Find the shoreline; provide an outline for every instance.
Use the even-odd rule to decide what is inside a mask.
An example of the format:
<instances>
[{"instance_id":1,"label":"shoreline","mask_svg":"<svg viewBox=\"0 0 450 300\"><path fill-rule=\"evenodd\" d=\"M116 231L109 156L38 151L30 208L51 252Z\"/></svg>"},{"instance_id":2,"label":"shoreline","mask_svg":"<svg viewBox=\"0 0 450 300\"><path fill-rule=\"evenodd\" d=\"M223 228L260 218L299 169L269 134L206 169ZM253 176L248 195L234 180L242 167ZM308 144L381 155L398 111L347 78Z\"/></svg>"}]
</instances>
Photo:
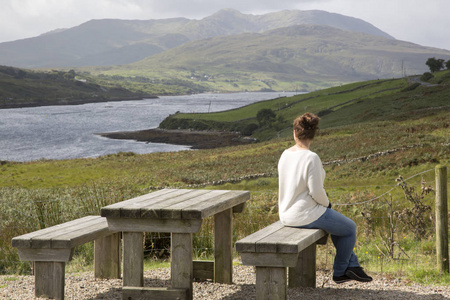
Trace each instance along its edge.
<instances>
[{"instance_id":1,"label":"shoreline","mask_svg":"<svg viewBox=\"0 0 450 300\"><path fill-rule=\"evenodd\" d=\"M203 131L181 130L169 130L157 128L152 129L135 131L125 131L102 133L96 133L97 135L112 139L117 139L134 140L139 142L154 143L161 143L179 145L185 145L190 146L194 149L209 149L222 147L251 144L257 140L247 137L242 137L240 133L234 132Z\"/></svg>"},{"instance_id":2,"label":"shoreline","mask_svg":"<svg viewBox=\"0 0 450 300\"><path fill-rule=\"evenodd\" d=\"M146 96L138 97L130 97L114 98L106 99L108 98L98 99L91 99L75 100L71 101L63 100L39 102L16 103L4 104L6 103L0 104L0 109L4 109L27 108L34 107L55 106L59 106L78 105L94 103L114 102L127 101L137 100L152 99L158 99L160 96L151 95Z\"/></svg>"}]
</instances>

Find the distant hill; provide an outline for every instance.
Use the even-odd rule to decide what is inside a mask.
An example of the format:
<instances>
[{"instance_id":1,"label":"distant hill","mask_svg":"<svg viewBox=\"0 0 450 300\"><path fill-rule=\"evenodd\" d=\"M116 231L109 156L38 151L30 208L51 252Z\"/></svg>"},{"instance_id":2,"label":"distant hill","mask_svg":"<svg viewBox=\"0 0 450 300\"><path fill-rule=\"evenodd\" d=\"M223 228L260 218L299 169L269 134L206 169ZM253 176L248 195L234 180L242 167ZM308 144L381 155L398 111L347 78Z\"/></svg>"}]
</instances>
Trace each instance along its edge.
<instances>
[{"instance_id":1,"label":"distant hill","mask_svg":"<svg viewBox=\"0 0 450 300\"><path fill-rule=\"evenodd\" d=\"M97 84L91 79L85 79L77 78L73 70L67 72L63 71L42 72L38 72L10 67L0 66L0 109L5 108L30 107L34 106L55 105L64 105L111 101L120 100L150 98L154 96L140 92L133 92L119 86Z\"/></svg>"},{"instance_id":2,"label":"distant hill","mask_svg":"<svg viewBox=\"0 0 450 300\"><path fill-rule=\"evenodd\" d=\"M212 90L237 91L265 89L279 91L301 89L307 91L343 83L372 79L401 77L405 75L421 74L429 69L425 64L427 58L436 56L446 60L450 59L450 51L436 49L394 39L357 32L353 32L320 25L295 25L289 27L279 28L260 33L248 33L216 37L187 43L132 64L123 66L93 69L90 71L109 74L156 76L160 74L173 74L168 76L178 76L195 80L211 87Z\"/></svg>"},{"instance_id":3,"label":"distant hill","mask_svg":"<svg viewBox=\"0 0 450 300\"><path fill-rule=\"evenodd\" d=\"M155 20L116 20L112 19L92 20L75 27L67 29L58 29L36 37L9 42L0 43L0 65L28 68L46 68L117 65L132 63L181 45L187 42L205 39L220 36L226 36L245 33L261 33L268 30L304 24L324 25L348 31L363 32L372 35L392 39L393 37L362 20L337 14L320 11L307 11L289 10L261 15L254 15L244 14L232 9L223 9L212 15L200 20L192 20L184 18L178 18Z\"/></svg>"}]
</instances>

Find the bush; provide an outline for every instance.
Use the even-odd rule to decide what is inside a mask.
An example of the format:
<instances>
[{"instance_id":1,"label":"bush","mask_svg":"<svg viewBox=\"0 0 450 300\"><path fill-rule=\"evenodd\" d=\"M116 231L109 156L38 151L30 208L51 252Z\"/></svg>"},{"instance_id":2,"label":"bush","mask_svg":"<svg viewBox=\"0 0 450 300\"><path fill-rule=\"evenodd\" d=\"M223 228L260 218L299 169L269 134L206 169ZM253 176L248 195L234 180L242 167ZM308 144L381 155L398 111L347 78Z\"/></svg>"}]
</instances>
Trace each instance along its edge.
<instances>
[{"instance_id":1,"label":"bush","mask_svg":"<svg viewBox=\"0 0 450 300\"><path fill-rule=\"evenodd\" d=\"M258 125L253 123L249 124L248 124L245 126L240 130L239 131L242 135L247 136L251 136L256 129L258 129Z\"/></svg>"},{"instance_id":2,"label":"bush","mask_svg":"<svg viewBox=\"0 0 450 300\"><path fill-rule=\"evenodd\" d=\"M410 91L414 90L422 84L419 83L414 83L410 85L403 89L402 92Z\"/></svg>"},{"instance_id":3,"label":"bush","mask_svg":"<svg viewBox=\"0 0 450 300\"><path fill-rule=\"evenodd\" d=\"M421 81L427 82L433 78L435 77L429 72L425 72L420 78Z\"/></svg>"}]
</instances>

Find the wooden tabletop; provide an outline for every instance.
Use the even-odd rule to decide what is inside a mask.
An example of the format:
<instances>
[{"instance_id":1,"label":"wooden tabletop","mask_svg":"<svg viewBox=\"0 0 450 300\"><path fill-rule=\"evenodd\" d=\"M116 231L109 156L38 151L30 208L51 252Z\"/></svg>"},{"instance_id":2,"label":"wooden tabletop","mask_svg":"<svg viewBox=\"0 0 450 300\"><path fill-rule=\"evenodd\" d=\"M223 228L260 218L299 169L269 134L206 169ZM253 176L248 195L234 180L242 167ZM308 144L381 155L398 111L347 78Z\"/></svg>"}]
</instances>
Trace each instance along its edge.
<instances>
[{"instance_id":1,"label":"wooden tabletop","mask_svg":"<svg viewBox=\"0 0 450 300\"><path fill-rule=\"evenodd\" d=\"M107 206L101 209L101 216L109 218L153 219L172 219L185 220L202 219L244 203L250 199L250 192L246 191L216 190L173 189L164 189Z\"/></svg>"}]
</instances>

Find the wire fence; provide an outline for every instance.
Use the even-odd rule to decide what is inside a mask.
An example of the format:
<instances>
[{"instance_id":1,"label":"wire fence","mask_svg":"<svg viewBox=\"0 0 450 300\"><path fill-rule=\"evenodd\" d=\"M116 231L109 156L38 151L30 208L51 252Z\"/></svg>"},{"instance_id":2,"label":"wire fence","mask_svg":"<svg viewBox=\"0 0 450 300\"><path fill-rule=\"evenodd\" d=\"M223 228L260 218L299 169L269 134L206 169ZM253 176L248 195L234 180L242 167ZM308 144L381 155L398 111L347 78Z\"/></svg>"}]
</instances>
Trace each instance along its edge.
<instances>
[{"instance_id":1,"label":"wire fence","mask_svg":"<svg viewBox=\"0 0 450 300\"><path fill-rule=\"evenodd\" d=\"M412 268L419 269L432 265L435 255L434 242L433 195L431 187L436 183L432 180L425 182L423 176L430 176L434 169L429 169L404 179L399 177L397 183L390 185L374 185L326 187L333 202L333 208L353 219L358 225L358 241L355 250L361 262L368 264L373 271L380 272L386 271L394 265L397 269L404 270ZM10 246L12 237L33 231L87 215L98 215L101 207L117 202L135 197L135 191L123 187L115 188L94 185L79 189L63 188L56 190L1 189L1 199L0 221L0 273L19 272L29 272L29 264L19 261L16 250ZM243 213L235 214L233 240L235 241L278 220L278 190L264 189L264 182L261 182L262 188L252 192L252 197ZM194 255L199 259L207 259L212 257L214 252L214 218L206 218L204 222L201 231L194 235ZM145 233L144 256L149 259L168 259L170 255L170 233ZM335 249L329 242L326 246L318 247L318 266L326 269L331 267ZM271 174L248 175L246 179L267 177ZM79 250L84 255L92 252L92 245L87 245L87 251Z\"/></svg>"}]
</instances>

